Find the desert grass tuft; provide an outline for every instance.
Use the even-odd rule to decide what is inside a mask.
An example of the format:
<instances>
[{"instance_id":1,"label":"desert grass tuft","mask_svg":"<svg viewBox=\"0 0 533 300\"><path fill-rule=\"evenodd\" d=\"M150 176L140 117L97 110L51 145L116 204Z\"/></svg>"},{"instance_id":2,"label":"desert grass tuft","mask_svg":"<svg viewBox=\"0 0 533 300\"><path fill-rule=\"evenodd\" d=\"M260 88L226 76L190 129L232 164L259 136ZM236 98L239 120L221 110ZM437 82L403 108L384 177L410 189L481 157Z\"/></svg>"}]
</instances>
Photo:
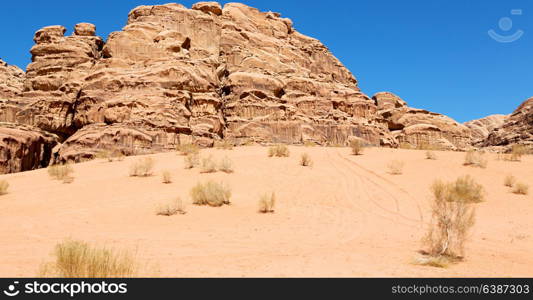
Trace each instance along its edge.
<instances>
[{"instance_id":1,"label":"desert grass tuft","mask_svg":"<svg viewBox=\"0 0 533 300\"><path fill-rule=\"evenodd\" d=\"M156 210L156 214L160 216L170 216L178 214L186 214L185 206L180 198L178 198L175 200L170 202L164 203L159 204Z\"/></svg>"},{"instance_id":2,"label":"desert grass tuft","mask_svg":"<svg viewBox=\"0 0 533 300\"><path fill-rule=\"evenodd\" d=\"M162 177L162 183L167 184L173 183L172 182L172 177L170 171L166 170L164 172L163 170Z\"/></svg>"},{"instance_id":3,"label":"desert grass tuft","mask_svg":"<svg viewBox=\"0 0 533 300\"><path fill-rule=\"evenodd\" d=\"M67 240L56 245L54 252L55 261L44 265L41 269L40 275L44 276L74 278L104 278L131 277L135 275L137 267L133 255L128 252L114 250L103 247L92 246L85 242L73 240Z\"/></svg>"},{"instance_id":4,"label":"desert grass tuft","mask_svg":"<svg viewBox=\"0 0 533 300\"><path fill-rule=\"evenodd\" d=\"M212 156L208 156L208 157L202 159L201 161L200 168L200 172L203 173L212 173L217 172L217 165Z\"/></svg>"},{"instance_id":5,"label":"desert grass tuft","mask_svg":"<svg viewBox=\"0 0 533 300\"><path fill-rule=\"evenodd\" d=\"M72 176L73 171L72 167L68 164L56 164L48 167L47 169L49 176L56 180L60 180L64 182L65 183L69 183L73 181L73 177Z\"/></svg>"},{"instance_id":6,"label":"desert grass tuft","mask_svg":"<svg viewBox=\"0 0 533 300\"><path fill-rule=\"evenodd\" d=\"M223 140L221 141L217 141L214 143L214 147L218 149L227 150L233 150L234 146L234 144L227 140Z\"/></svg>"},{"instance_id":7,"label":"desert grass tuft","mask_svg":"<svg viewBox=\"0 0 533 300\"><path fill-rule=\"evenodd\" d=\"M315 142L309 140L305 140L307 141L304 141L303 145L306 147L313 147L317 145Z\"/></svg>"},{"instance_id":8,"label":"desert grass tuft","mask_svg":"<svg viewBox=\"0 0 533 300\"><path fill-rule=\"evenodd\" d=\"M218 166L218 170L219 170L226 173L233 173L234 171L233 164L232 160L225 156L220 161Z\"/></svg>"},{"instance_id":9,"label":"desert grass tuft","mask_svg":"<svg viewBox=\"0 0 533 300\"><path fill-rule=\"evenodd\" d=\"M145 157L139 159L133 163L130 167L130 176L135 177L147 177L153 175L153 168L155 163L153 158L149 157Z\"/></svg>"},{"instance_id":10,"label":"desert grass tuft","mask_svg":"<svg viewBox=\"0 0 533 300\"><path fill-rule=\"evenodd\" d=\"M515 185L516 179L513 175L507 175L504 179L504 186L509 187L513 187L514 183Z\"/></svg>"},{"instance_id":11,"label":"desert grass tuft","mask_svg":"<svg viewBox=\"0 0 533 300\"><path fill-rule=\"evenodd\" d=\"M184 158L184 165L185 169L190 169L198 167L200 164L200 158L198 154L196 153L188 153Z\"/></svg>"},{"instance_id":12,"label":"desert grass tuft","mask_svg":"<svg viewBox=\"0 0 533 300\"><path fill-rule=\"evenodd\" d=\"M362 155L364 146L362 142L360 140L356 139L355 140L351 140L349 146L350 144L351 151L353 155Z\"/></svg>"},{"instance_id":13,"label":"desert grass tuft","mask_svg":"<svg viewBox=\"0 0 533 300\"><path fill-rule=\"evenodd\" d=\"M517 162L521 161L522 156L526 154L527 154L527 149L524 145L520 145L516 144L518 145L513 145L511 149L510 154L508 157L508 160Z\"/></svg>"},{"instance_id":14,"label":"desert grass tuft","mask_svg":"<svg viewBox=\"0 0 533 300\"><path fill-rule=\"evenodd\" d=\"M183 156L190 154L198 154L200 150L198 146L196 144L192 144L188 143L190 144L182 144L177 146L177 151L178 151L180 155L185 155Z\"/></svg>"},{"instance_id":15,"label":"desert grass tuft","mask_svg":"<svg viewBox=\"0 0 533 300\"><path fill-rule=\"evenodd\" d=\"M515 194L523 195L527 195L529 190L529 186L527 184L519 182L518 182L514 184L512 188L512 192Z\"/></svg>"},{"instance_id":16,"label":"desert grass tuft","mask_svg":"<svg viewBox=\"0 0 533 300\"><path fill-rule=\"evenodd\" d=\"M100 159L106 160L109 162L117 161L121 161L124 159L124 155L121 151L117 150L111 150L113 151L107 150L101 150L96 153L95 158Z\"/></svg>"},{"instance_id":17,"label":"desert grass tuft","mask_svg":"<svg viewBox=\"0 0 533 300\"><path fill-rule=\"evenodd\" d=\"M390 162L389 162L387 166L388 170L391 175L400 175L403 173L404 161L394 160Z\"/></svg>"},{"instance_id":18,"label":"desert grass tuft","mask_svg":"<svg viewBox=\"0 0 533 300\"><path fill-rule=\"evenodd\" d=\"M449 257L441 255L437 256L424 255L416 258L415 257L414 264L434 267L441 268L448 268L451 262Z\"/></svg>"},{"instance_id":19,"label":"desert grass tuft","mask_svg":"<svg viewBox=\"0 0 533 300\"><path fill-rule=\"evenodd\" d=\"M436 160L437 158L436 154L432 151L428 150L425 153L426 160L427 159L432 160Z\"/></svg>"},{"instance_id":20,"label":"desert grass tuft","mask_svg":"<svg viewBox=\"0 0 533 300\"><path fill-rule=\"evenodd\" d=\"M300 165L305 167L314 165L313 164L313 162L311 158L308 153L303 153L300 158Z\"/></svg>"},{"instance_id":21,"label":"desert grass tuft","mask_svg":"<svg viewBox=\"0 0 533 300\"><path fill-rule=\"evenodd\" d=\"M489 161L485 158L483 153L475 150L468 150L465 155L465 159L463 165L468 166L470 166L482 168L486 168Z\"/></svg>"},{"instance_id":22,"label":"desert grass tuft","mask_svg":"<svg viewBox=\"0 0 533 300\"><path fill-rule=\"evenodd\" d=\"M191 189L190 193L193 203L197 205L207 205L215 207L221 206L225 204L230 204L231 190L227 185L213 181L208 181L204 183L199 183Z\"/></svg>"},{"instance_id":23,"label":"desert grass tuft","mask_svg":"<svg viewBox=\"0 0 533 300\"><path fill-rule=\"evenodd\" d=\"M8 193L9 183L5 180L0 180L0 195L4 195Z\"/></svg>"},{"instance_id":24,"label":"desert grass tuft","mask_svg":"<svg viewBox=\"0 0 533 300\"><path fill-rule=\"evenodd\" d=\"M288 157L290 156L290 152L287 146L282 144L278 144L280 145L276 145L269 147L268 152L268 156L271 157Z\"/></svg>"},{"instance_id":25,"label":"desert grass tuft","mask_svg":"<svg viewBox=\"0 0 533 300\"><path fill-rule=\"evenodd\" d=\"M259 212L262 213L274 213L274 208L276 201L276 197L274 192L270 192L272 193L266 193L262 195L261 196L259 200Z\"/></svg>"}]
</instances>

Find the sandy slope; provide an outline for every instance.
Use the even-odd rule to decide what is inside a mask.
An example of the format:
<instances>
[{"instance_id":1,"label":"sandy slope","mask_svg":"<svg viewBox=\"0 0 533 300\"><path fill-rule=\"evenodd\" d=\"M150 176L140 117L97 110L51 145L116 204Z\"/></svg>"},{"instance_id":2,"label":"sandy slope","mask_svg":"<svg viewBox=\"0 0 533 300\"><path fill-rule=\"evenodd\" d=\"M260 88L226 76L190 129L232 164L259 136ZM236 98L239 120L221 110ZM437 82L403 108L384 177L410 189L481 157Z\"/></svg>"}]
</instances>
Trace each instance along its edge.
<instances>
[{"instance_id":1,"label":"sandy slope","mask_svg":"<svg viewBox=\"0 0 533 300\"><path fill-rule=\"evenodd\" d=\"M71 184L52 181L45 170L41 170L0 176L10 182L10 193L0 197L0 276L35 276L41 263L48 260L55 244L70 237L122 249L135 249L142 266L141 276L429 276L533 276L533 197L513 195L502 184L505 174L513 174L533 186L533 157L525 157L521 163L497 161L495 156L490 157L488 168L482 169L461 166L465 153L437 152L438 161L424 160L424 151L383 149L366 149L363 156L351 156L348 148L292 147L290 158L267 158L265 147L239 147L231 151L210 149L201 151L204 157L209 152L217 158L227 155L235 162L235 174L199 174L198 170L184 170L182 157L172 153L153 155L156 161L156 175L148 178L128 178L129 166L137 157L130 157L121 162L93 161L74 165L75 181ZM467 247L467 257L465 262L443 269L413 265L428 218L429 186L437 178L451 180L462 174L470 174L487 189L487 201L478 205L477 220ZM212 178L227 182L233 189L232 205L220 208L198 207L190 204L189 190L196 182ZM173 199L178 196L187 203L187 214L169 217L156 216L154 210L159 203ZM256 213L259 194L276 190L278 201L275 214L264 215ZM387 174L386 164L395 158L406 162L403 175L395 176ZM308 152L314 160L314 168L304 168L297 164L302 152ZM166 185L161 183L161 172L166 169L172 172L174 183Z\"/></svg>"}]
</instances>

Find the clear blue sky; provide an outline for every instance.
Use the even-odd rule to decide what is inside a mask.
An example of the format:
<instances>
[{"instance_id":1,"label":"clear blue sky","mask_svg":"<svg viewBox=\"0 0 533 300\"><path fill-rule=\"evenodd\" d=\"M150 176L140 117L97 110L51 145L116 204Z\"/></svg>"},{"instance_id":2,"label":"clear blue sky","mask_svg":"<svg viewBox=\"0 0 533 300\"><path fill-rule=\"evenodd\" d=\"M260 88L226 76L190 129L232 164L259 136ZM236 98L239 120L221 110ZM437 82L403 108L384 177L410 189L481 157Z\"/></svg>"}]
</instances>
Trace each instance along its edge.
<instances>
[{"instance_id":1,"label":"clear blue sky","mask_svg":"<svg viewBox=\"0 0 533 300\"><path fill-rule=\"evenodd\" d=\"M276 11L292 19L298 31L321 40L352 72L358 80L361 89L370 96L379 91L390 91L399 95L413 107L423 108L448 115L461 122L496 113L510 113L523 101L533 95L533 0L384 0L308 1L243 0L244 3L264 11ZM50 25L64 25L71 32L74 25L79 22L90 22L96 24L98 35L106 38L109 33L121 29L125 24L128 12L137 5L166 3L171 1L136 0L132 1L93 0L89 1L64 0L52 1L3 1L1 5L0 32L1 37L0 58L24 69L30 60L29 50L33 44L32 38L35 31L42 27ZM490 29L507 38L521 29L524 35L512 43L498 43L487 34ZM190 7L195 1L181 1L185 6ZM522 9L521 14L512 14L511 9Z\"/></svg>"}]
</instances>

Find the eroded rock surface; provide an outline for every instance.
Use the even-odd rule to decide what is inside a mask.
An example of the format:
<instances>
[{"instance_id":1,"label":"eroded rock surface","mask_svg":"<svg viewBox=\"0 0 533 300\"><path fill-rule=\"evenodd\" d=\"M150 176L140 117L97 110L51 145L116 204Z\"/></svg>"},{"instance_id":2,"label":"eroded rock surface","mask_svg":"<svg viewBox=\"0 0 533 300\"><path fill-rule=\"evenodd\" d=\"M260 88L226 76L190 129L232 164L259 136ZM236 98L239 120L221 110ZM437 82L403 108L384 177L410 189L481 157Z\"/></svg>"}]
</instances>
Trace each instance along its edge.
<instances>
[{"instance_id":1,"label":"eroded rock surface","mask_svg":"<svg viewBox=\"0 0 533 300\"><path fill-rule=\"evenodd\" d=\"M25 74L21 69L15 66L8 65L8 64L0 59L0 99L7 99L17 97L22 91Z\"/></svg>"},{"instance_id":2,"label":"eroded rock surface","mask_svg":"<svg viewBox=\"0 0 533 300\"><path fill-rule=\"evenodd\" d=\"M317 40L303 35L294 30L291 20L272 12L262 12L242 4L231 3L221 7L217 2L199 2L189 9L179 4L137 7L129 13L127 25L120 31L111 33L105 45L100 37L95 36L96 27L84 22L75 26L73 36L64 36L66 29L61 26L49 26L35 32L32 62L28 67L20 102L26 105L16 114L16 122L33 125L57 134L65 141L59 154L65 159L82 158L95 151L92 147L120 147L128 151L156 149L169 150L186 140L208 147L217 139L226 138L238 143L252 141L264 143L274 142L297 143L310 140L320 143L344 144L352 135L362 138L374 145L396 145L385 125L377 119L377 108L373 100L361 92L353 75Z\"/></svg>"},{"instance_id":3,"label":"eroded rock surface","mask_svg":"<svg viewBox=\"0 0 533 300\"><path fill-rule=\"evenodd\" d=\"M386 92L374 94L373 98L379 109L379 113L386 123L391 133L399 143L404 143L409 145L414 148L429 147L452 150L465 149L469 147L471 143L471 132L469 128L446 116L425 110L408 107L406 102L396 95Z\"/></svg>"},{"instance_id":4,"label":"eroded rock surface","mask_svg":"<svg viewBox=\"0 0 533 300\"><path fill-rule=\"evenodd\" d=\"M482 144L484 146L505 146L513 144L522 144L533 145L533 96L521 104L512 114L507 117L502 125L491 132Z\"/></svg>"},{"instance_id":5,"label":"eroded rock surface","mask_svg":"<svg viewBox=\"0 0 533 300\"><path fill-rule=\"evenodd\" d=\"M52 150L58 142L58 137L54 135L34 127L24 125L9 123L0 123L0 174L25 171L47 166L52 156Z\"/></svg>"},{"instance_id":6,"label":"eroded rock surface","mask_svg":"<svg viewBox=\"0 0 533 300\"><path fill-rule=\"evenodd\" d=\"M127 155L141 152L173 150L178 144L191 142L210 147L216 140L227 139L237 144L250 142L267 143L299 143L310 141L320 144L345 144L352 139L361 139L370 144L395 147L400 143L407 143L415 147L425 144L447 149L463 149L470 145L471 133L479 140L489 131L489 124L471 129L445 116L420 109L409 108L403 100L391 93L378 93L371 98L361 92L353 75L317 40L296 31L291 20L273 12L263 12L243 4L229 3L223 7L215 2L198 2L189 9L179 4L140 6L129 12L126 27L110 34L105 43L97 34L96 25L81 22L73 28L73 35L65 36L66 28L58 25L44 27L35 33L32 60L25 73L0 61L0 121L34 126L56 135L62 144L57 153L60 161L89 159L102 149L118 149Z\"/></svg>"},{"instance_id":7,"label":"eroded rock surface","mask_svg":"<svg viewBox=\"0 0 533 300\"><path fill-rule=\"evenodd\" d=\"M472 143L477 144L484 141L489 135L492 131L502 126L508 116L506 115L496 114L494 115L490 115L486 117L480 119L469 121L464 123L464 125L471 129L472 137Z\"/></svg>"}]
</instances>

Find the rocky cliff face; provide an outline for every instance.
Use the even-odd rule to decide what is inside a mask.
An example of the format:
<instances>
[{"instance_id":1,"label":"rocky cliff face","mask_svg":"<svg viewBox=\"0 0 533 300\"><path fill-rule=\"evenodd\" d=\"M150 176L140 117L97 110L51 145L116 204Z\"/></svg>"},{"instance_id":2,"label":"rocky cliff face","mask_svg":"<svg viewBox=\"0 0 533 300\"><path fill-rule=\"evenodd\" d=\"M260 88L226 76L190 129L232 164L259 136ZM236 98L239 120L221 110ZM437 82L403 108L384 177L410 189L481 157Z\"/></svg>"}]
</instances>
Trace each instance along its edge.
<instances>
[{"instance_id":1,"label":"rocky cliff face","mask_svg":"<svg viewBox=\"0 0 533 300\"><path fill-rule=\"evenodd\" d=\"M52 151L58 140L56 136L34 127L10 123L0 123L0 174L18 172L34 169L47 166L52 157Z\"/></svg>"},{"instance_id":2,"label":"rocky cliff face","mask_svg":"<svg viewBox=\"0 0 533 300\"><path fill-rule=\"evenodd\" d=\"M428 146L439 149L456 150L465 149L471 145L471 132L469 128L446 116L421 109L417 109L408 107L406 102L396 95L388 92L374 94L373 98L378 108L378 113L387 124L388 128L397 142L408 144L410 147L417 148Z\"/></svg>"},{"instance_id":3,"label":"rocky cliff face","mask_svg":"<svg viewBox=\"0 0 533 300\"><path fill-rule=\"evenodd\" d=\"M447 149L462 149L470 145L471 129L445 116L419 109L409 108L405 102L392 93L378 93L371 98L361 92L353 75L317 40L298 33L290 20L272 12L262 12L242 4L231 3L221 7L217 2L198 2L189 9L179 4L136 7L129 14L126 26L120 31L111 33L106 41L96 35L96 26L84 22L76 25L72 35L66 36L64 26L49 26L36 31L31 51L32 61L25 73L0 61L0 119L5 137L25 136L32 130L40 137L21 139L16 142L27 148L36 149L30 140L39 139L42 151L24 155L15 146L4 147L4 157L14 157L14 153L40 159L39 163L20 163L21 167L5 168L4 172L32 168L47 163L48 150L59 142L55 156L60 161L89 159L102 149L118 149L125 154L171 150L178 144L191 142L210 147L216 140L226 139L238 144L251 141L262 143L301 143L309 140L321 144L345 144L350 138L361 138L370 144L395 147L402 142L414 146L428 144Z\"/></svg>"},{"instance_id":4,"label":"rocky cliff face","mask_svg":"<svg viewBox=\"0 0 533 300\"><path fill-rule=\"evenodd\" d=\"M512 144L524 144L533 146L533 96L521 104L512 114L508 116L500 127L495 129L489 133L488 137L482 142L482 146L506 146Z\"/></svg>"},{"instance_id":5,"label":"rocky cliff face","mask_svg":"<svg viewBox=\"0 0 533 300\"><path fill-rule=\"evenodd\" d=\"M492 115L479 119L470 121L463 124L469 128L470 128L472 136L472 144L476 145L486 140L490 133L494 130L501 127L504 123L507 117L507 115L496 114Z\"/></svg>"},{"instance_id":6,"label":"rocky cliff face","mask_svg":"<svg viewBox=\"0 0 533 300\"><path fill-rule=\"evenodd\" d=\"M32 62L28 67L20 97L22 107L15 114L16 122L35 126L56 134L64 141L59 153L61 160L76 160L92 156L100 148L120 147L126 154L143 150L170 150L180 143L193 142L207 147L220 138L230 139L238 144L246 141L297 143L309 140L319 143L345 143L350 136L358 136L375 145L396 145L385 124L379 120L375 102L361 92L353 75L317 40L303 35L294 30L291 20L271 12L265 13L241 4L231 3L222 7L216 2L199 2L190 9L178 4L137 7L129 13L127 25L121 31L112 33L105 44L95 33L94 25L83 23L77 25L72 36L65 36L65 28L61 26L46 27L36 32L32 50Z\"/></svg>"}]
</instances>

